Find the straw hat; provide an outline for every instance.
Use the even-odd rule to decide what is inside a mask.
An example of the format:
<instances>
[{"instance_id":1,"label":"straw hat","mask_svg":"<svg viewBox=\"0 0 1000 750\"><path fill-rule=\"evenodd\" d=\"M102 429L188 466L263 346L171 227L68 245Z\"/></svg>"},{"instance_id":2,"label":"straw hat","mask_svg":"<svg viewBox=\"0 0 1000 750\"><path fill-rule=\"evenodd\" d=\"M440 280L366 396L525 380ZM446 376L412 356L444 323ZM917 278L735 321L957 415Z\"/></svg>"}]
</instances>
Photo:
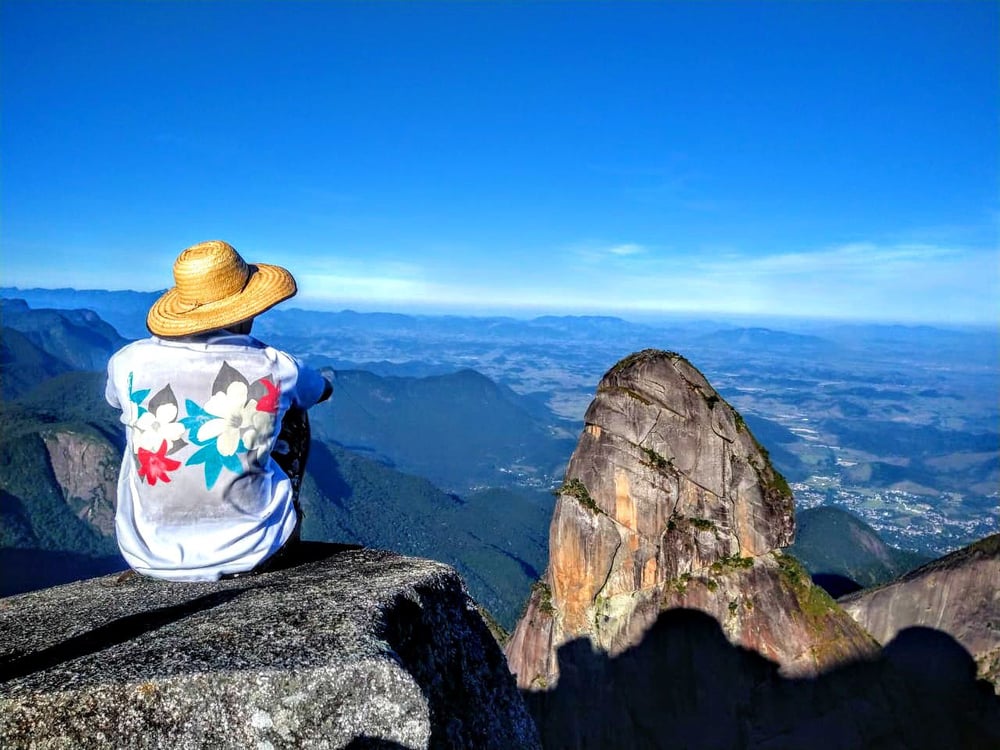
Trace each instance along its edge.
<instances>
[{"instance_id":1,"label":"straw hat","mask_svg":"<svg viewBox=\"0 0 1000 750\"><path fill-rule=\"evenodd\" d=\"M247 264L235 249L226 242L215 240L197 244L184 250L174 263L173 271L175 286L164 293L152 306L147 317L147 328L155 335L169 337L183 336L231 326L254 317L295 294L297 289L293 276L283 267L263 264Z\"/></svg>"}]
</instances>

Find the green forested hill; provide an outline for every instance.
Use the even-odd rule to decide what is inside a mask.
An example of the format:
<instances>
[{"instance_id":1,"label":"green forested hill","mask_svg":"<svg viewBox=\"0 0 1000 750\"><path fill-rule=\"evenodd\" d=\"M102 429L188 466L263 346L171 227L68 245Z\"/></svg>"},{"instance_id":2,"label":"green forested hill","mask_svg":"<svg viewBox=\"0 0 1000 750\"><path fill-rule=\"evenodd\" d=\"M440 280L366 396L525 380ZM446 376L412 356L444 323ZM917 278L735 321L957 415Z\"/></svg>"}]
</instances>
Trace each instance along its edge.
<instances>
[{"instance_id":1,"label":"green forested hill","mask_svg":"<svg viewBox=\"0 0 1000 750\"><path fill-rule=\"evenodd\" d=\"M53 356L37 345L21 332L9 327L0 326L0 398L8 401L16 398L28 392L44 380L71 369L69 365Z\"/></svg>"},{"instance_id":2,"label":"green forested hill","mask_svg":"<svg viewBox=\"0 0 1000 750\"><path fill-rule=\"evenodd\" d=\"M365 371L337 371L334 394L329 407L316 410L313 419L314 434L407 472L426 477L438 485L462 494L476 486L510 486L532 484L545 489L560 479L576 440L565 434L565 424L550 414L539 414L538 405L472 370L423 378L381 377Z\"/></svg>"},{"instance_id":3,"label":"green forested hill","mask_svg":"<svg viewBox=\"0 0 1000 750\"><path fill-rule=\"evenodd\" d=\"M917 553L899 549L887 545L873 528L853 514L840 508L821 506L798 512L796 519L797 528L795 542L787 551L802 562L812 575L833 575L847 577L864 588L887 582L924 563L929 559Z\"/></svg>"},{"instance_id":4,"label":"green forested hill","mask_svg":"<svg viewBox=\"0 0 1000 750\"><path fill-rule=\"evenodd\" d=\"M26 397L0 404L0 511L0 547L57 550L93 555L114 554L118 551L114 540L78 517L70 498L66 497L53 471L45 441L45 437L57 434L78 436L80 440L107 446L107 454L120 455L121 433L115 413L103 400L104 377L101 373L69 372L43 382ZM108 468L94 466L96 472ZM111 504L114 498L105 498Z\"/></svg>"},{"instance_id":5,"label":"green forested hill","mask_svg":"<svg viewBox=\"0 0 1000 750\"><path fill-rule=\"evenodd\" d=\"M4 328L15 329L52 356L78 370L103 370L110 355L127 342L116 330L91 310L83 309L63 310L30 308L20 299L5 299L0 302Z\"/></svg>"},{"instance_id":6,"label":"green forested hill","mask_svg":"<svg viewBox=\"0 0 1000 750\"><path fill-rule=\"evenodd\" d=\"M457 567L475 599L508 629L514 624L532 583L538 578L547 561L548 524L553 501L548 493L493 488L463 496L445 493L423 478L407 475L335 445L313 441L303 493L304 517L303 538L361 544L439 560Z\"/></svg>"},{"instance_id":7,"label":"green forested hill","mask_svg":"<svg viewBox=\"0 0 1000 750\"><path fill-rule=\"evenodd\" d=\"M65 399L74 401L78 408L64 411L55 405L44 406L18 401L4 401L0 408L0 596L92 576L124 568L108 524L114 501L107 491L99 491L101 496L76 497L66 491L55 474L46 442L56 436L63 442L97 447L107 460L92 469L98 481L114 469L112 462L120 455L118 446L109 437L115 430L107 420L108 413L91 411L91 419L79 419L74 413L83 413L100 376L94 373L66 373L44 383L51 388L54 380ZM105 510L99 524L91 517L93 510Z\"/></svg>"}]
</instances>

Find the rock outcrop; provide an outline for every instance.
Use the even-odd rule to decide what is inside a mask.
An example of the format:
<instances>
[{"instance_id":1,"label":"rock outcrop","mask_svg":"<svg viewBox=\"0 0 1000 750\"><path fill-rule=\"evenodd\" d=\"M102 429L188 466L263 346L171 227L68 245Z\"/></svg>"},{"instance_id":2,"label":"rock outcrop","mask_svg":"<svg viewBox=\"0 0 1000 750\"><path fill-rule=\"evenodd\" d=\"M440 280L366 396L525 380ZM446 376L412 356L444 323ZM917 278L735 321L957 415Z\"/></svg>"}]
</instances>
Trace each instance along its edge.
<instances>
[{"instance_id":1,"label":"rock outcrop","mask_svg":"<svg viewBox=\"0 0 1000 750\"><path fill-rule=\"evenodd\" d=\"M778 663L785 675L812 675L845 660L874 653L874 643L817 588L795 561L776 552L792 542L794 526L792 492L739 416L688 361L674 353L646 350L621 361L602 378L585 418L586 426L570 461L551 524L549 568L534 591L506 651L521 688L544 689L557 684L562 666L555 656L561 645L581 636L612 657L639 643L665 609L685 608L703 611L718 621L730 642L754 651Z\"/></svg>"},{"instance_id":2,"label":"rock outcrop","mask_svg":"<svg viewBox=\"0 0 1000 750\"><path fill-rule=\"evenodd\" d=\"M306 543L279 570L212 583L171 583L142 578L104 577L0 600L0 747L228 748L371 747L537 748L537 735L500 652L453 569L438 563L370 550Z\"/></svg>"},{"instance_id":3,"label":"rock outcrop","mask_svg":"<svg viewBox=\"0 0 1000 750\"><path fill-rule=\"evenodd\" d=\"M976 661L980 676L991 681L1000 695L1000 534L996 534L927 564L889 584L841 598L838 603L860 624L880 642L888 643L902 630L916 626L924 626L948 633L966 649Z\"/></svg>"},{"instance_id":4,"label":"rock outcrop","mask_svg":"<svg viewBox=\"0 0 1000 750\"><path fill-rule=\"evenodd\" d=\"M48 454L51 468L66 501L80 519L96 529L104 536L111 537L114 533L116 497L121 454L108 440L74 431L54 430L42 434Z\"/></svg>"},{"instance_id":5,"label":"rock outcrop","mask_svg":"<svg viewBox=\"0 0 1000 750\"><path fill-rule=\"evenodd\" d=\"M847 748L877 746L883 748L994 747L1000 740L1000 703L976 681L973 660L949 635L926 629L905 630L884 650L819 587L795 559L779 551L793 541L793 495L743 421L690 363L675 353L647 350L620 361L601 381L558 497L550 529L550 562L506 648L507 658L534 716L545 748Z\"/></svg>"}]
</instances>

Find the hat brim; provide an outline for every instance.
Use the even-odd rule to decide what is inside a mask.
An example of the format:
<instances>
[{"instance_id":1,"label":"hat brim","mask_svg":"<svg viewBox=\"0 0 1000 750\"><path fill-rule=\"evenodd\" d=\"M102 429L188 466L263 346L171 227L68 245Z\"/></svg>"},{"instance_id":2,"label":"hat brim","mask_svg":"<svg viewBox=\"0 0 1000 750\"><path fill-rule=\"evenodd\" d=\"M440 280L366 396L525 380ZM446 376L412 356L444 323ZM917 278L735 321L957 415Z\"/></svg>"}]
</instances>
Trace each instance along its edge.
<instances>
[{"instance_id":1,"label":"hat brim","mask_svg":"<svg viewBox=\"0 0 1000 750\"><path fill-rule=\"evenodd\" d=\"M245 286L240 292L217 301L195 306L182 302L176 288L169 289L150 307L146 323L148 330L155 335L166 337L186 336L234 325L254 317L296 294L297 290L296 284L290 272L279 266L264 264L249 264L250 276Z\"/></svg>"}]
</instances>

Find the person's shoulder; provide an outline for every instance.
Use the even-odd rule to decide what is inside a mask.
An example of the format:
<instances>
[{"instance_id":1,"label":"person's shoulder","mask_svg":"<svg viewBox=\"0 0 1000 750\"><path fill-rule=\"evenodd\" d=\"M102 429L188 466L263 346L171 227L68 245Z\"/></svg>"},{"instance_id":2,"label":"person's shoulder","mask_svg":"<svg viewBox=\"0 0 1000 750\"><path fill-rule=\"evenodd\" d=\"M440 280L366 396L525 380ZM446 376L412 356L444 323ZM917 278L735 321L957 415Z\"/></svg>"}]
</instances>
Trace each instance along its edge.
<instances>
[{"instance_id":1,"label":"person's shoulder","mask_svg":"<svg viewBox=\"0 0 1000 750\"><path fill-rule=\"evenodd\" d=\"M298 358L286 351L277 347L250 336L245 337L254 344L251 345L258 347L267 352L269 356L292 362L301 362Z\"/></svg>"},{"instance_id":2,"label":"person's shoulder","mask_svg":"<svg viewBox=\"0 0 1000 750\"><path fill-rule=\"evenodd\" d=\"M137 353L156 345L157 340L153 336L132 341L126 344L116 351L112 356L113 359L120 359Z\"/></svg>"},{"instance_id":3,"label":"person's shoulder","mask_svg":"<svg viewBox=\"0 0 1000 750\"><path fill-rule=\"evenodd\" d=\"M107 365L107 372L109 380L124 377L124 373L131 371L140 363L150 360L150 347L156 345L153 336L127 343L109 357Z\"/></svg>"}]
</instances>

